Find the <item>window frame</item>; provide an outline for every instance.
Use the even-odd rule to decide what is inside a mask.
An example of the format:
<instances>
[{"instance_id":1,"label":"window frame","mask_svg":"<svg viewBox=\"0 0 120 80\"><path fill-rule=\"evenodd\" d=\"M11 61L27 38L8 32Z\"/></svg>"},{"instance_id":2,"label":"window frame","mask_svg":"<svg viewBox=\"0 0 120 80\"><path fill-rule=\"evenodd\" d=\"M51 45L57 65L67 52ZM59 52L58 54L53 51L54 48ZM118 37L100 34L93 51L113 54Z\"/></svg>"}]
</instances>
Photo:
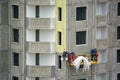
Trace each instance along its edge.
<instances>
[{"instance_id":1,"label":"window frame","mask_svg":"<svg viewBox=\"0 0 120 80\"><path fill-rule=\"evenodd\" d=\"M12 18L17 19L19 19L19 5L12 5ZM17 11L15 9L16 7Z\"/></svg>"},{"instance_id":2,"label":"window frame","mask_svg":"<svg viewBox=\"0 0 120 80\"><path fill-rule=\"evenodd\" d=\"M40 31L41 30L37 29L35 31L35 38L36 42L39 42L40 41L39 37L40 39Z\"/></svg>"},{"instance_id":3,"label":"window frame","mask_svg":"<svg viewBox=\"0 0 120 80\"><path fill-rule=\"evenodd\" d=\"M116 60L117 63L120 63L120 49L117 49ZM119 58L118 56L119 53Z\"/></svg>"},{"instance_id":4,"label":"window frame","mask_svg":"<svg viewBox=\"0 0 120 80\"><path fill-rule=\"evenodd\" d=\"M35 7L35 17L38 18L40 17L39 12L40 14L40 7L41 6L37 5Z\"/></svg>"},{"instance_id":5,"label":"window frame","mask_svg":"<svg viewBox=\"0 0 120 80\"><path fill-rule=\"evenodd\" d=\"M76 45L78 46L82 46L87 45L87 30L85 30L83 31L76 31ZM84 42L86 43L79 43L81 42L77 39L77 33L79 32L80 35L80 32L85 32L85 41ZM78 40L79 42L77 42ZM80 38L79 37L79 39L80 39Z\"/></svg>"},{"instance_id":6,"label":"window frame","mask_svg":"<svg viewBox=\"0 0 120 80\"><path fill-rule=\"evenodd\" d=\"M19 66L19 53L13 52L13 66Z\"/></svg>"},{"instance_id":7,"label":"window frame","mask_svg":"<svg viewBox=\"0 0 120 80\"><path fill-rule=\"evenodd\" d=\"M58 7L58 21L62 21L62 7Z\"/></svg>"},{"instance_id":8,"label":"window frame","mask_svg":"<svg viewBox=\"0 0 120 80\"><path fill-rule=\"evenodd\" d=\"M120 26L117 26L117 30L116 33L117 31L116 37L117 35L117 40L120 40L120 31L118 31L118 27L120 30ZM119 32L119 33L118 34L118 32Z\"/></svg>"},{"instance_id":9,"label":"window frame","mask_svg":"<svg viewBox=\"0 0 120 80\"><path fill-rule=\"evenodd\" d=\"M40 78L39 77L35 77L35 80L40 80Z\"/></svg>"},{"instance_id":10,"label":"window frame","mask_svg":"<svg viewBox=\"0 0 120 80\"><path fill-rule=\"evenodd\" d=\"M76 7L76 21L82 21L87 19L87 7L85 6L81 7Z\"/></svg>"},{"instance_id":11,"label":"window frame","mask_svg":"<svg viewBox=\"0 0 120 80\"><path fill-rule=\"evenodd\" d=\"M62 69L62 64L61 57L62 56L58 55L58 68L61 69Z\"/></svg>"},{"instance_id":12,"label":"window frame","mask_svg":"<svg viewBox=\"0 0 120 80\"><path fill-rule=\"evenodd\" d=\"M40 54L38 53L36 53L35 56L35 64L38 65L39 65L39 64L40 56L39 58Z\"/></svg>"},{"instance_id":13,"label":"window frame","mask_svg":"<svg viewBox=\"0 0 120 80\"><path fill-rule=\"evenodd\" d=\"M12 75L12 80L19 80L19 77L13 76Z\"/></svg>"},{"instance_id":14,"label":"window frame","mask_svg":"<svg viewBox=\"0 0 120 80\"><path fill-rule=\"evenodd\" d=\"M62 45L62 32L60 31L58 31L58 45Z\"/></svg>"},{"instance_id":15,"label":"window frame","mask_svg":"<svg viewBox=\"0 0 120 80\"><path fill-rule=\"evenodd\" d=\"M120 2L118 2L117 7L117 16L120 16Z\"/></svg>"},{"instance_id":16,"label":"window frame","mask_svg":"<svg viewBox=\"0 0 120 80\"><path fill-rule=\"evenodd\" d=\"M117 73L117 80L119 80L120 77L120 73ZM118 76L119 75L119 76ZM118 77L119 77L119 78Z\"/></svg>"},{"instance_id":17,"label":"window frame","mask_svg":"<svg viewBox=\"0 0 120 80\"><path fill-rule=\"evenodd\" d=\"M19 43L19 29L14 28L13 30L12 28L13 33L12 37L13 36L12 40L13 38L13 42ZM16 33L16 31L17 31L17 32Z\"/></svg>"}]
</instances>

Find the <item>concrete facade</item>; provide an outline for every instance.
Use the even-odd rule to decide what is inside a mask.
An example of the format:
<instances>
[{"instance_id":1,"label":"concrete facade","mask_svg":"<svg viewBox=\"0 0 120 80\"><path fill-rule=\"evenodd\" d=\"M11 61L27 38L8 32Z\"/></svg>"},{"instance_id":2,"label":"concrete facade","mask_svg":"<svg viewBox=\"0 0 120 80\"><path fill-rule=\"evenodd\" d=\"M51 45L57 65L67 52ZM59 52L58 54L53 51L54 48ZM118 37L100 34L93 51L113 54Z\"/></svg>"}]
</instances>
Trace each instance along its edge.
<instances>
[{"instance_id":1,"label":"concrete facade","mask_svg":"<svg viewBox=\"0 0 120 80\"><path fill-rule=\"evenodd\" d=\"M9 36L8 35L9 33L8 20L9 22L8 17L8 0L0 0L0 80L8 80L9 74L9 69L8 71L9 64L8 60L9 62L9 56L8 58L9 52L9 45L8 47L9 43Z\"/></svg>"},{"instance_id":2,"label":"concrete facade","mask_svg":"<svg viewBox=\"0 0 120 80\"><path fill-rule=\"evenodd\" d=\"M120 73L119 63L117 63L117 50L119 50L120 44L119 40L117 40L117 26L120 26L119 21L119 16L117 16L118 4L119 0L79 0L66 0L66 27L67 25L66 32L66 46L67 44L66 51L67 49L70 53L72 51L76 53L76 55L85 55L90 54L90 50L94 48L97 48L99 53L99 57L101 57L101 54L105 56L100 59L104 59L102 60L97 60L99 61L98 64L94 65L91 66L89 71L87 71L83 73L82 70L81 68L80 71L76 73L74 67L68 66L66 61L62 61L62 69L58 71L57 72L59 75L57 78L61 80L81 80L79 79L94 80L118 80L117 78L117 74ZM86 44L84 45L76 45L76 31L87 31L86 40ZM86 20L76 21L76 7L86 7ZM103 38L98 38L99 30L101 28L105 30L105 33L102 33L106 36ZM100 5L104 6L103 11L105 8L105 12L100 12L98 9L100 9ZM60 75L60 74L64 74L65 78L63 79L63 75ZM100 53L102 52L106 53L104 54ZM57 55L61 55L61 56L63 55L59 54ZM98 12L96 11L98 10Z\"/></svg>"},{"instance_id":3,"label":"concrete facade","mask_svg":"<svg viewBox=\"0 0 120 80\"><path fill-rule=\"evenodd\" d=\"M54 67L55 69L55 62L54 58L55 54L55 44L54 39L49 38L52 37L54 37L55 22L54 18L56 17L50 15L46 17L45 14L41 15L40 13L40 17L38 18L35 17L35 6L39 6L40 8L40 10L48 9L49 11L52 7L54 12L54 8L55 2L54 0L44 1L46 0L35 0L37 1L29 0L9 0L9 14L10 20L9 18L10 28L10 49L11 54L10 69L10 73L9 80L14 80L11 78L16 77L18 77L19 80L34 80L37 78L47 80L54 80L55 78ZM13 54L14 52L19 54L19 66L14 66L13 63ZM14 42L13 39L13 29L18 29L19 31L19 42ZM19 16L18 19L13 18L13 9L12 5L17 5L18 7ZM35 41L36 37L36 30L39 30L40 40L39 41ZM39 65L36 65L36 54L39 54L40 59L39 61ZM53 33L49 36L51 37L41 37L45 35L41 35L44 34L46 35L50 33ZM47 61L46 63L43 63L44 60ZM52 61L50 61L50 58L53 58ZM47 56L45 57L40 57L42 56ZM45 58L49 58L47 59L45 60ZM28 14L29 12L30 14L30 15ZM41 13L41 11L39 12ZM47 12L46 14L48 14Z\"/></svg>"},{"instance_id":4,"label":"concrete facade","mask_svg":"<svg viewBox=\"0 0 120 80\"><path fill-rule=\"evenodd\" d=\"M120 63L117 63L117 50L120 50L120 40L117 39L117 27L120 26L120 16L117 16L117 12L118 2L120 2L120 0L8 0L0 0L0 80L13 80L12 77L17 77L21 80L34 80L39 77L39 80L79 80L83 79L90 80L117 80L117 74L120 73ZM58 56L62 56L62 52L66 50L70 52L74 51L76 55L89 55L92 48L97 48L99 53L99 57L98 64L92 65L90 66L90 70L83 72L81 68L77 73L73 66L69 66L67 62L68 61L61 61L61 69L57 67L59 62L58 60ZM86 31L86 44L82 45L76 45L76 32L78 31ZM86 7L86 20L76 21L76 8L79 7ZM19 15L18 19L13 18L13 12L12 5L18 5L19 7ZM13 29L18 29L19 31L19 42L13 42ZM14 52L19 54L19 66L14 66L13 63L13 54ZM38 18L35 17L35 6L39 6L41 11L45 12L44 13L40 12L40 17ZM58 31L62 32L62 45L58 45ZM58 21L58 8L61 7L62 9L62 21ZM36 34L35 30L39 30L39 36L40 41L35 41ZM35 56L39 53L40 60L39 61L39 65L36 65L36 58ZM30 15L28 15L29 11L30 9L31 11ZM48 13L50 10L52 12ZM44 10L48 10L47 12Z\"/></svg>"}]
</instances>

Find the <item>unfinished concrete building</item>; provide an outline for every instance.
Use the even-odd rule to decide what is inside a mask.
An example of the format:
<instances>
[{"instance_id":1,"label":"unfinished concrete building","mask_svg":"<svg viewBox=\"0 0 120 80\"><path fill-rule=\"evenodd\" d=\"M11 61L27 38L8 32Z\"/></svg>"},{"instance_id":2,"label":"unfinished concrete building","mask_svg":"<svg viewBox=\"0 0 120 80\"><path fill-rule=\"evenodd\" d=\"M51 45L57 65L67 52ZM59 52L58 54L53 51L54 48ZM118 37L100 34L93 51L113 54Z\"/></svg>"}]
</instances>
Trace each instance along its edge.
<instances>
[{"instance_id":1,"label":"unfinished concrete building","mask_svg":"<svg viewBox=\"0 0 120 80\"><path fill-rule=\"evenodd\" d=\"M120 29L119 31L120 21L120 0L57 0L56 8L56 12L58 12L56 18L56 35L58 38L56 41L56 52L59 57L58 63L58 68L60 68L60 70L58 69L56 73L58 74L56 75L58 80L120 80L120 46L119 37ZM76 73L76 71L73 66L69 66L67 61L63 60L64 61L60 61L61 53L63 53L63 51L74 52L77 56L80 55L90 55L90 51L95 48L97 48L99 56L98 57L98 64L91 65L90 70L86 71L87 72L82 72L82 68L80 68L79 72Z\"/></svg>"},{"instance_id":2,"label":"unfinished concrete building","mask_svg":"<svg viewBox=\"0 0 120 80\"><path fill-rule=\"evenodd\" d=\"M120 80L120 21L120 0L0 0L0 80ZM90 59L90 51L96 47L98 51L98 61L94 64L91 65L89 70L84 72L82 66L77 73L73 66L68 65L68 60L61 60L64 51L74 52L76 56L82 55L86 56Z\"/></svg>"},{"instance_id":3,"label":"unfinished concrete building","mask_svg":"<svg viewBox=\"0 0 120 80\"><path fill-rule=\"evenodd\" d=\"M10 34L10 52L11 56L10 61L10 75L9 79L12 80L41 80L39 79L46 80L55 80L55 38L55 0L9 0L9 16L10 30L9 28Z\"/></svg>"}]
</instances>

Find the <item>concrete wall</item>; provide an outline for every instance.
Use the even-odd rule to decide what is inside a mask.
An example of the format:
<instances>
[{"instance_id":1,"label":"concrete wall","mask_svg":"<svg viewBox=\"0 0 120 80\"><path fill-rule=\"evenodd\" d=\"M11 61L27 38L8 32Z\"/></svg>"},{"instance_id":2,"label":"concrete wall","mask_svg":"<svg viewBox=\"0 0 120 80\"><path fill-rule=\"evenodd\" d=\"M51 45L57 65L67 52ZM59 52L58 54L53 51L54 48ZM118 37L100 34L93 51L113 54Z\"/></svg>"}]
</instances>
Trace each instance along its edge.
<instances>
[{"instance_id":1,"label":"concrete wall","mask_svg":"<svg viewBox=\"0 0 120 80\"><path fill-rule=\"evenodd\" d=\"M8 58L9 52L9 48L8 44L9 42L9 38L8 33L9 35L8 19L8 0L0 0L0 80L8 80L9 78L8 79L9 73L9 69L8 71L9 63L9 56Z\"/></svg>"},{"instance_id":2,"label":"concrete wall","mask_svg":"<svg viewBox=\"0 0 120 80\"><path fill-rule=\"evenodd\" d=\"M26 68L25 64L25 60L24 62L26 56L25 55L25 46L24 48L25 42L25 32L26 34L25 29L25 22L24 24L25 20L24 9L25 9L24 2L24 0L9 0L9 20L10 30L9 28L10 34L9 33L10 39L10 44L9 42L10 48L10 62L9 60L10 65L9 69L10 71L9 80L12 80L12 76L13 76L19 77L20 80L24 80L25 74L25 66ZM19 18L17 19L13 18L12 5L18 5L19 7ZM13 38L12 34L13 36L12 32L13 34L12 30L15 28L15 29L19 29L19 41L18 43L14 42L13 43ZM13 52L19 53L19 66L13 66Z\"/></svg>"},{"instance_id":3,"label":"concrete wall","mask_svg":"<svg viewBox=\"0 0 120 80\"><path fill-rule=\"evenodd\" d=\"M69 66L63 63L62 62L62 66L65 66L56 74L59 74L60 77L63 77L62 72L65 68L65 70L68 75L68 80L86 79L89 80L113 80L117 79L117 78L116 74L120 72L119 64L116 61L117 55L116 53L117 49L120 49L120 43L118 39L117 41L117 26L120 26L119 21L119 16L117 16L117 4L118 0L114 1L102 0L95 3L100 4L102 3L105 7L106 12L105 13L101 13L104 11L102 10L100 11L96 11L96 7L97 9L99 5L98 6L94 4L95 0L93 2L89 0L67 0L67 14L66 12L67 16L67 37L67 50L69 51L73 51L78 55L82 54L89 53L91 49L97 47L100 55L99 56L99 64L91 66L89 71L82 73L82 70L80 70L77 74L75 71L73 67L69 67ZM86 6L87 8L87 19L83 21L76 21L76 7L78 7L79 6ZM87 31L87 44L82 46L83 45L76 45L76 35L76 31L82 31L85 30ZM98 32L97 33L97 28L102 27L104 26L106 29L104 34L104 39L97 39L96 41L96 36ZM99 16L100 14L105 14L103 18L103 16ZM101 10L102 8L104 6L101 6ZM95 16L96 13L97 15L97 16ZM106 5L103 4L105 3ZM100 12L99 14L98 13L99 12Z\"/></svg>"},{"instance_id":4,"label":"concrete wall","mask_svg":"<svg viewBox=\"0 0 120 80\"><path fill-rule=\"evenodd\" d=\"M96 36L95 29L94 18L93 20L94 16L94 12L93 7L95 6L91 3L87 3L87 1L80 1L82 0L76 1L78 0L74 1L71 0L71 5L67 5L67 45L68 51L73 51L77 54L83 54L90 51L91 49L95 47L95 36ZM76 32L78 31L86 31L86 44L84 45L76 45ZM86 7L86 20L76 21L76 7ZM70 3L70 0L69 1ZM70 16L72 17L69 17Z\"/></svg>"},{"instance_id":5,"label":"concrete wall","mask_svg":"<svg viewBox=\"0 0 120 80\"><path fill-rule=\"evenodd\" d=\"M119 69L120 64L118 63L117 62L117 50L120 49L120 42L117 38L117 26L120 26L119 20L120 22L120 16L117 16L117 10L118 2L120 2L120 1L116 0L115 1L111 1L110 6L111 4L110 8L109 19L109 24L108 22L109 28L108 27L109 33L108 32L109 39L108 37L109 41L109 48L110 46L109 51L109 66L108 64L109 68L109 71L112 71L110 73L110 77L111 79L109 80L113 80L118 78L116 77L118 72L119 74L120 72L120 67Z\"/></svg>"},{"instance_id":6,"label":"concrete wall","mask_svg":"<svg viewBox=\"0 0 120 80\"><path fill-rule=\"evenodd\" d=\"M100 54L99 59L99 64L95 65L92 65L90 68L90 70L84 73L81 73L81 69L77 74L75 71L73 68L74 67L68 67L69 80L85 79L90 80L113 80L117 79L117 78L116 74L120 72L119 64L116 62L117 54L117 49L120 49L120 43L118 39L117 41L117 26L120 26L119 20L120 18L118 15L117 17L117 3L120 2L120 1L116 0L112 1L104 0L106 1L98 1L97 4L104 2L106 5L107 6L103 9L106 9L106 11L104 14L106 15L106 19L105 20L101 20L105 18L100 17L102 18L101 19L96 16L94 15L99 13L95 11L93 10L97 8L98 8L99 4L97 7L89 0L84 1L80 0L67 0L68 3L67 8L67 44L68 51L74 51L78 56L78 54L82 54L89 53L92 48L97 47ZM85 30L87 31L87 44L83 46L76 46L75 43L76 36L75 32L80 30L80 31ZM79 6L86 6L87 8L87 19L84 21L76 21L76 7L78 7ZM102 35L106 34L105 39L95 39L96 37L97 28L95 27L102 27L102 26L106 27L106 33L105 33ZM100 15L101 13L103 15L102 11L100 11ZM103 62L101 59L101 58L104 60ZM105 52L103 51L104 49L105 51ZM98 22L96 21L99 20ZM69 17L70 16L72 17ZM105 57L102 57L103 56Z\"/></svg>"}]
</instances>

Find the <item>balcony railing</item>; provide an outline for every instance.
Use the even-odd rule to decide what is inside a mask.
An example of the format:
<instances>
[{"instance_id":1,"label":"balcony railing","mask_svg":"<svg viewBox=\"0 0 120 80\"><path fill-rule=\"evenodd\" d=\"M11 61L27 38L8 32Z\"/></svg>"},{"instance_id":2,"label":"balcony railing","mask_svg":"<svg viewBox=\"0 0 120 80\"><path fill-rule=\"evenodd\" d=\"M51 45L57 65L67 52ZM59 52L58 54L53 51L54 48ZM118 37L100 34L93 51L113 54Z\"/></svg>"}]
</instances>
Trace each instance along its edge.
<instances>
[{"instance_id":1,"label":"balcony railing","mask_svg":"<svg viewBox=\"0 0 120 80\"><path fill-rule=\"evenodd\" d=\"M55 5L55 0L27 0L27 4L30 5Z\"/></svg>"},{"instance_id":2,"label":"balcony railing","mask_svg":"<svg viewBox=\"0 0 120 80\"><path fill-rule=\"evenodd\" d=\"M27 28L30 29L55 29L55 19L53 18L27 18Z\"/></svg>"},{"instance_id":3,"label":"balcony railing","mask_svg":"<svg viewBox=\"0 0 120 80\"><path fill-rule=\"evenodd\" d=\"M55 67L53 66L27 66L27 76L32 77L55 77Z\"/></svg>"},{"instance_id":4,"label":"balcony railing","mask_svg":"<svg viewBox=\"0 0 120 80\"><path fill-rule=\"evenodd\" d=\"M27 42L27 52L30 53L55 53L55 43L53 42Z\"/></svg>"}]
</instances>

